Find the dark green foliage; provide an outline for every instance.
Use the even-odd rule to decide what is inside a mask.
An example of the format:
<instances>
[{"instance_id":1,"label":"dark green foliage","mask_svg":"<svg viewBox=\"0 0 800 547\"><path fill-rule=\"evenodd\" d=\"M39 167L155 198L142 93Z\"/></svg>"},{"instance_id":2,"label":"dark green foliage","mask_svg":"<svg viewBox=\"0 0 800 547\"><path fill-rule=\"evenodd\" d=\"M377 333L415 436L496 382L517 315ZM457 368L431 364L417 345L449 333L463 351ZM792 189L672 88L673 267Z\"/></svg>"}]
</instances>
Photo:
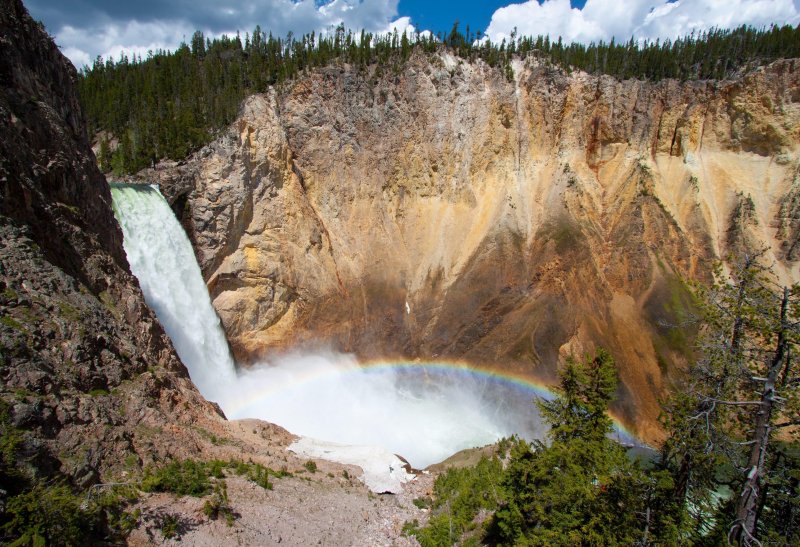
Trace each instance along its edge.
<instances>
[{"instance_id":1,"label":"dark green foliage","mask_svg":"<svg viewBox=\"0 0 800 547\"><path fill-rule=\"evenodd\" d=\"M544 418L550 425L550 445L519 443L512 448L510 460L503 479L504 502L495 515L492 533L500 542L536 545L587 544L628 545L641 538L647 525L642 516L647 514L648 492L656 490L657 482L649 480L640 467L628 458L623 447L608 437L613 425L607 413L617 382L613 359L602 349L595 356L580 364L570 359L561 373L561 391L556 399L539 403Z\"/></svg>"},{"instance_id":2,"label":"dark green foliage","mask_svg":"<svg viewBox=\"0 0 800 547\"><path fill-rule=\"evenodd\" d=\"M254 463L247 463L239 461L230 463L237 475L246 477L253 482L266 489L270 490L274 487L268 479L270 474L279 478L289 475L288 473L276 472L260 464Z\"/></svg>"},{"instance_id":3,"label":"dark green foliage","mask_svg":"<svg viewBox=\"0 0 800 547\"><path fill-rule=\"evenodd\" d=\"M554 443L582 439L593 441L603 441L612 430L612 422L607 414L608 406L613 398L617 383L616 371L613 360L605 350L600 349L594 358L580 365L570 358L560 374L561 395L551 401L543 401L538 404L545 420L551 427L550 436Z\"/></svg>"},{"instance_id":4,"label":"dark green foliage","mask_svg":"<svg viewBox=\"0 0 800 547\"><path fill-rule=\"evenodd\" d=\"M148 492L168 492L180 495L205 496L211 491L213 486L225 480L225 470L231 470L239 476L242 476L266 489L272 489L273 485L269 480L270 475L280 478L292 475L285 471L275 471L260 464L251 462L214 460L207 462L200 462L190 459L182 461L174 461L163 467L155 469L151 468L147 469L141 484L141 490Z\"/></svg>"},{"instance_id":5,"label":"dark green foliage","mask_svg":"<svg viewBox=\"0 0 800 547\"><path fill-rule=\"evenodd\" d=\"M190 495L200 497L209 493L211 486L209 478L214 470L211 464L189 460L171 462L164 467L156 469L147 469L141 484L141 489L146 492L168 492L180 495Z\"/></svg>"},{"instance_id":6,"label":"dark green foliage","mask_svg":"<svg viewBox=\"0 0 800 547\"><path fill-rule=\"evenodd\" d=\"M203 511L206 516L212 520L216 520L221 517L225 519L227 525L232 526L236 516L232 508L229 503L226 484L223 480L215 484L213 495L207 500L206 500L203 507Z\"/></svg>"},{"instance_id":7,"label":"dark green foliage","mask_svg":"<svg viewBox=\"0 0 800 547\"><path fill-rule=\"evenodd\" d=\"M164 515L161 521L161 526L160 530L162 535L164 539L171 539L179 537L179 521L177 515L168 514Z\"/></svg>"},{"instance_id":8,"label":"dark green foliage","mask_svg":"<svg viewBox=\"0 0 800 547\"><path fill-rule=\"evenodd\" d=\"M317 467L316 463L312 460L305 461L304 468L311 473L316 473L317 469Z\"/></svg>"},{"instance_id":9,"label":"dark green foliage","mask_svg":"<svg viewBox=\"0 0 800 547\"><path fill-rule=\"evenodd\" d=\"M9 414L9 404L0 399L0 488L10 494L14 494L21 491L24 487L26 483L26 478L17 466L18 453L23 439L22 435L22 431L12 426Z\"/></svg>"},{"instance_id":10,"label":"dark green foliage","mask_svg":"<svg viewBox=\"0 0 800 547\"><path fill-rule=\"evenodd\" d=\"M779 544L800 545L800 443L777 442L770 459L769 465L771 472L765 485L763 498L759 514L759 535L765 539L765 544Z\"/></svg>"},{"instance_id":11,"label":"dark green foliage","mask_svg":"<svg viewBox=\"0 0 800 547\"><path fill-rule=\"evenodd\" d=\"M107 136L103 135L100 141L100 147L97 159L99 164L100 169L103 173L107 173L111 171L111 159L112 161L110 145Z\"/></svg>"},{"instance_id":12,"label":"dark green foliage","mask_svg":"<svg viewBox=\"0 0 800 547\"><path fill-rule=\"evenodd\" d=\"M132 498L129 491L113 490L94 496L90 492L78 495L66 484L49 484L31 477L24 458L24 432L12 426L8 404L0 400L0 501L0 543L11 545L86 545L121 540L131 530L138 517L125 511L125 506Z\"/></svg>"},{"instance_id":13,"label":"dark green foliage","mask_svg":"<svg viewBox=\"0 0 800 547\"><path fill-rule=\"evenodd\" d=\"M531 56L567 70L578 69L594 74L607 74L621 79L638 78L656 81L664 78L707 79L728 77L744 67L760 65L781 58L800 57L800 30L787 26L759 30L744 26L734 30L716 29L675 40L617 43L567 44L544 37L516 37L496 45L488 41L478 42L468 28L462 33L457 22L446 36L439 34L439 41L427 35L352 33L341 26L329 34L279 38L266 34L258 27L242 41L239 35L208 40L199 32L173 52L156 51L143 58L97 59L92 66L83 68L78 89L93 132L106 131L119 142L112 155L106 134L101 138L99 160L104 171L111 169L117 174L134 172L163 158L179 159L211 140L217 131L234 120L242 100L250 94L265 91L268 86L284 83L306 70L341 61L376 79L385 74L398 74L413 53L428 54L446 49L463 59L484 61L512 81L514 77L511 60Z\"/></svg>"},{"instance_id":14,"label":"dark green foliage","mask_svg":"<svg viewBox=\"0 0 800 547\"><path fill-rule=\"evenodd\" d=\"M92 497L90 493L77 495L66 485L48 486L40 483L15 496L8 498L3 509L2 520L6 522L2 527L2 538L10 545L18 546L29 545L92 545L121 541L135 526L139 517L139 513L131 513L125 510L127 503L136 499L122 492L114 491Z\"/></svg>"},{"instance_id":15,"label":"dark green foliage","mask_svg":"<svg viewBox=\"0 0 800 547\"><path fill-rule=\"evenodd\" d=\"M432 499L429 497L423 497L419 498L414 498L413 503L417 508L424 509L429 508L432 504Z\"/></svg>"},{"instance_id":16,"label":"dark green foliage","mask_svg":"<svg viewBox=\"0 0 800 547\"><path fill-rule=\"evenodd\" d=\"M533 445L518 439L501 442L497 448L504 459L484 459L474 468L451 470L439 477L435 483L430 522L424 528L413 522L406 525L405 531L416 536L422 545L451 545L457 542L478 542L507 545L622 545L658 543L675 545L681 538L670 507L673 484L670 473L656 469L646 470L627 455L623 447L608 437L613 427L607 411L617 384L614 361L607 352L601 350L581 364L570 360L561 372L560 396L552 401L540 403L544 418L551 426L549 446L537 441ZM484 528L478 528L477 517L494 512Z\"/></svg>"},{"instance_id":17,"label":"dark green foliage","mask_svg":"<svg viewBox=\"0 0 800 547\"><path fill-rule=\"evenodd\" d=\"M3 529L7 536L19 538L10 545L48 545L52 544L79 545L94 535L93 531L100 526L97 513L84 510L81 506L81 500L77 497L65 486L45 487L37 484L33 489L12 498L8 501L5 511L9 519Z\"/></svg>"},{"instance_id":18,"label":"dark green foliage","mask_svg":"<svg viewBox=\"0 0 800 547\"><path fill-rule=\"evenodd\" d=\"M414 535L423 547L452 545L458 542L463 535L476 527L474 520L481 509L490 510L496 509L499 503L500 487L499 481L502 474L502 464L496 456L491 459L484 457L474 467L449 469L436 480L433 499L413 500L418 507L431 505L431 517L427 526L423 528L411 524L405 529L406 533Z\"/></svg>"}]
</instances>

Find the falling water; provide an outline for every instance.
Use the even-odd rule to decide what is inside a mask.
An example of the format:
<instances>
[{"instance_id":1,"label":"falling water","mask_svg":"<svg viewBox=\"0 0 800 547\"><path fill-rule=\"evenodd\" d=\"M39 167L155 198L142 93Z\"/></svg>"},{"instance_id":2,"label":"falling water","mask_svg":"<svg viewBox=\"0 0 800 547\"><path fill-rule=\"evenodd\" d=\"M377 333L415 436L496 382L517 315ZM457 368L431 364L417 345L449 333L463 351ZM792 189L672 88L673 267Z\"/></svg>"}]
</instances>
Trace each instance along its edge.
<instances>
[{"instance_id":1,"label":"falling water","mask_svg":"<svg viewBox=\"0 0 800 547\"><path fill-rule=\"evenodd\" d=\"M178 354L188 369L192 380L204 396L213 400L218 396L220 387L231 383L236 377L234 364L218 317L213 308L190 242L166 201L155 186L111 184L115 215L123 231L124 247L132 270L138 279L148 305L153 309L173 343Z\"/></svg>"}]
</instances>

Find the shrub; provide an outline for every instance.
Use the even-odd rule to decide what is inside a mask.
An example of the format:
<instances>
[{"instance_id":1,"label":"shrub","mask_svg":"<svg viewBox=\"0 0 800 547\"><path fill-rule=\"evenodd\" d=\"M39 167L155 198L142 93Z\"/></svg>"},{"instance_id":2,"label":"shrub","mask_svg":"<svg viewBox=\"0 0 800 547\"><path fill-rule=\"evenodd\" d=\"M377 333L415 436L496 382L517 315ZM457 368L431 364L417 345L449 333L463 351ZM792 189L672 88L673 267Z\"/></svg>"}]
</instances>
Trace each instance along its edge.
<instances>
[{"instance_id":1,"label":"shrub","mask_svg":"<svg viewBox=\"0 0 800 547\"><path fill-rule=\"evenodd\" d=\"M232 508L229 503L226 486L225 482L220 482L215 485L213 493L209 500L206 500L203 507L204 514L210 519L215 520L220 517L224 517L227 525L232 526L236 516Z\"/></svg>"},{"instance_id":2,"label":"shrub","mask_svg":"<svg viewBox=\"0 0 800 547\"><path fill-rule=\"evenodd\" d=\"M260 464L254 463L247 463L239 461L237 462L232 462L229 464L234 470L237 475L244 476L249 480L256 483L263 488L271 490L273 486L268 479L270 473L274 475L281 476L277 473L266 467Z\"/></svg>"},{"instance_id":3,"label":"shrub","mask_svg":"<svg viewBox=\"0 0 800 547\"><path fill-rule=\"evenodd\" d=\"M177 516L170 514L164 516L161 522L161 533L164 539L170 539L178 537L178 526L179 524Z\"/></svg>"},{"instance_id":4,"label":"shrub","mask_svg":"<svg viewBox=\"0 0 800 547\"><path fill-rule=\"evenodd\" d=\"M7 522L2 527L3 539L13 546L34 545L84 545L104 542L115 543L123 539L135 526L139 518L139 513L124 512L124 496L113 492L95 498L76 495L65 485L46 486L38 483L32 488L8 499L1 517Z\"/></svg>"},{"instance_id":5,"label":"shrub","mask_svg":"<svg viewBox=\"0 0 800 547\"><path fill-rule=\"evenodd\" d=\"M19 545L43 545L58 542L70 544L80 544L84 538L88 536L92 527L92 519L81 510L79 500L64 486L50 487L37 486L32 489L10 499L5 509L9 520L3 527L4 535L18 538L15 543Z\"/></svg>"},{"instance_id":6,"label":"shrub","mask_svg":"<svg viewBox=\"0 0 800 547\"><path fill-rule=\"evenodd\" d=\"M141 488L146 492L168 492L180 495L190 495L200 497L206 495L210 489L209 476L212 470L209 465L189 459L181 462L172 462L163 468L157 469L148 468L142 481Z\"/></svg>"}]
</instances>

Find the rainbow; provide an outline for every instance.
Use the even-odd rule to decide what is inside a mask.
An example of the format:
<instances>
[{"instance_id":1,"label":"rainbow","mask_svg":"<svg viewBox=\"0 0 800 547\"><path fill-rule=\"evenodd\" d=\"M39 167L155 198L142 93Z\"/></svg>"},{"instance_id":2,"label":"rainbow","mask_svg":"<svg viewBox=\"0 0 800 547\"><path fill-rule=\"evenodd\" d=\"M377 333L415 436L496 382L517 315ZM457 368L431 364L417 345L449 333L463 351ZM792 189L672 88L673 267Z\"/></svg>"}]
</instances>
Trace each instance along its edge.
<instances>
[{"instance_id":1,"label":"rainbow","mask_svg":"<svg viewBox=\"0 0 800 547\"><path fill-rule=\"evenodd\" d=\"M549 386L533 377L478 365L464 361L450 360L422 361L394 360L369 360L358 362L358 366L353 366L344 370L338 369L313 370L300 374L293 378L292 386L301 386L307 383L325 381L327 377L344 374L361 374L376 375L401 373L405 375L419 375L427 379L460 375L519 392L533 399L551 400L557 395ZM275 394L283 388L279 386L267 385L226 405L226 412L234 416L244 417L248 407ZM609 412L615 432L615 437L621 442L641 445L642 443L613 412Z\"/></svg>"},{"instance_id":2,"label":"rainbow","mask_svg":"<svg viewBox=\"0 0 800 547\"><path fill-rule=\"evenodd\" d=\"M417 370L425 372L439 372L449 374L456 372L485 380L514 389L523 391L535 398L550 400L556 397L556 393L546 384L530 376L500 370L493 368L480 366L466 361L448 360L426 361L392 361L374 360L360 363L363 368L369 371L392 370L400 370L410 372ZM641 444L641 442L633 432L612 412L607 412L612 420L615 434L621 442Z\"/></svg>"}]
</instances>

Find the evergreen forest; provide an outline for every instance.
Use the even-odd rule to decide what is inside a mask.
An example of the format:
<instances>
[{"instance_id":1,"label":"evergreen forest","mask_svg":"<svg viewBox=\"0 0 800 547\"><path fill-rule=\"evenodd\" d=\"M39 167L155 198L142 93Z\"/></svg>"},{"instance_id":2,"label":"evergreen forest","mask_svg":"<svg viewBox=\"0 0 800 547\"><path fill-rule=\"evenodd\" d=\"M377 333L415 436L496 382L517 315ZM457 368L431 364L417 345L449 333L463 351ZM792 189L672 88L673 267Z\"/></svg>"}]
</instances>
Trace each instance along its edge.
<instances>
[{"instance_id":1,"label":"evergreen forest","mask_svg":"<svg viewBox=\"0 0 800 547\"><path fill-rule=\"evenodd\" d=\"M343 62L357 68L375 80L387 74L399 73L412 55L428 55L446 51L470 61L480 60L501 71L506 78L513 79L512 59L532 57L568 71L581 70L593 74L605 74L621 79L637 78L656 81L667 78L686 80L729 78L739 71L783 58L800 57L800 29L789 26L760 29L745 26L732 30L716 29L670 41L636 41L582 44L562 42L561 38L512 36L510 40L494 44L468 28L463 33L456 22L449 33L379 34L348 31L341 26L331 33L276 37L257 26L250 34L208 39L199 31L174 51L154 51L145 57L98 59L80 72L79 90L92 134L101 134L99 158L103 171L120 174L134 173L163 159L181 159L208 142L236 117L241 101L249 95L283 83L306 70Z\"/></svg>"}]
</instances>

